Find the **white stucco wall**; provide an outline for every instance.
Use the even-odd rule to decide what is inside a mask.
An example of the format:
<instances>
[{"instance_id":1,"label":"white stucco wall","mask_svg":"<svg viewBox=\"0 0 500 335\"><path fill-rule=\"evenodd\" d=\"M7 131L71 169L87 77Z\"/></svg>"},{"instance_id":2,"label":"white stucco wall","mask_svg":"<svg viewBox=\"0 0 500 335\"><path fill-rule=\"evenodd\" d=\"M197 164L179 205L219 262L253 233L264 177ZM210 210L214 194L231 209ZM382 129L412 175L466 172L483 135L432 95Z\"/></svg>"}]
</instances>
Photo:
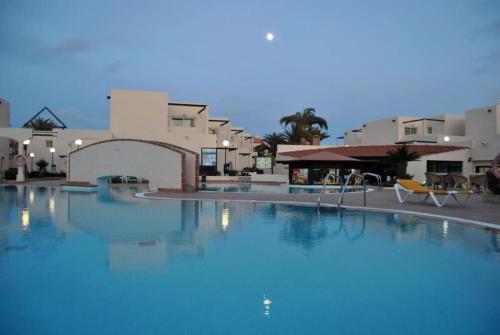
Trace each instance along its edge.
<instances>
[{"instance_id":1,"label":"white stucco wall","mask_svg":"<svg viewBox=\"0 0 500 335\"><path fill-rule=\"evenodd\" d=\"M198 168L197 159L197 155L188 151L184 151L185 156L186 182L187 186L191 188L196 188L197 182L197 174Z\"/></svg>"},{"instance_id":2,"label":"white stucco wall","mask_svg":"<svg viewBox=\"0 0 500 335\"><path fill-rule=\"evenodd\" d=\"M362 143L363 133L362 131L358 131L346 130L344 134L344 144L352 146L353 145L361 145Z\"/></svg>"},{"instance_id":3,"label":"white stucco wall","mask_svg":"<svg viewBox=\"0 0 500 335\"><path fill-rule=\"evenodd\" d=\"M408 163L407 173L414 176L414 180L415 179L422 182L425 181L425 174L427 171L427 161L463 161L462 170L462 174L465 176L469 176L473 172L472 167L472 163L467 161L471 154L469 149L462 149L444 153L422 156L419 161L414 161Z\"/></svg>"},{"instance_id":4,"label":"white stucco wall","mask_svg":"<svg viewBox=\"0 0 500 335\"><path fill-rule=\"evenodd\" d=\"M127 90L112 90L110 104L110 129L115 138L135 138L147 140L159 140L165 136L167 132L168 122L168 95L164 92L150 92Z\"/></svg>"},{"instance_id":5,"label":"white stucco wall","mask_svg":"<svg viewBox=\"0 0 500 335\"><path fill-rule=\"evenodd\" d=\"M415 117L398 116L394 117L366 122L363 126L362 144L365 145L393 144L399 140L404 134L404 127L401 122L409 121L417 118Z\"/></svg>"},{"instance_id":6,"label":"white stucco wall","mask_svg":"<svg viewBox=\"0 0 500 335\"><path fill-rule=\"evenodd\" d=\"M475 142L475 146L482 142L486 142L490 139L495 137L500 134L500 106L489 106L466 111L465 116L465 128L466 136Z\"/></svg>"},{"instance_id":7,"label":"white stucco wall","mask_svg":"<svg viewBox=\"0 0 500 335\"><path fill-rule=\"evenodd\" d=\"M182 157L181 153L162 147L142 142L130 141L112 141L93 145L71 153L70 158L70 172L68 176L68 181L83 181L92 183L96 183L97 178L107 176L122 176L122 175L146 178L150 181L149 189L154 190L159 188L178 189L182 189Z\"/></svg>"},{"instance_id":8,"label":"white stucco wall","mask_svg":"<svg viewBox=\"0 0 500 335\"><path fill-rule=\"evenodd\" d=\"M208 130L208 114L209 110L208 106L188 106L184 105L168 104L168 128L169 132L174 132L186 134L207 134ZM194 119L194 127L177 127L173 125L172 118L175 117L185 117Z\"/></svg>"},{"instance_id":9,"label":"white stucco wall","mask_svg":"<svg viewBox=\"0 0 500 335\"><path fill-rule=\"evenodd\" d=\"M164 142L179 146L200 153L202 147L216 147L216 135L208 134L208 109L199 114L200 107L168 105L168 97L167 93L161 92L150 92L127 90L112 90L110 105L110 130L114 138L132 138ZM171 116L185 116L196 118L196 127L192 128L184 127L174 127L171 123Z\"/></svg>"}]
</instances>

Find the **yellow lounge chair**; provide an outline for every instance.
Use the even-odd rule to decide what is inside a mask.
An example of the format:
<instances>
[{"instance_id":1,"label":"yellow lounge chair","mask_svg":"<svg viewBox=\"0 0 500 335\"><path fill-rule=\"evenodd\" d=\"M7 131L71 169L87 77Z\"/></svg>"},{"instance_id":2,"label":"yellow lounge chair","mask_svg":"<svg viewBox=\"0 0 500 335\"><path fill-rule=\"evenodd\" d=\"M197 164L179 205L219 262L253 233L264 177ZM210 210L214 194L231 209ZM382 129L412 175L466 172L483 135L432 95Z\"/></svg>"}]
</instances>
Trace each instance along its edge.
<instances>
[{"instance_id":1,"label":"yellow lounge chair","mask_svg":"<svg viewBox=\"0 0 500 335\"><path fill-rule=\"evenodd\" d=\"M466 203L473 191L443 190L437 190L429 189L421 185L417 182L412 180L406 179L400 179L394 186L397 197L400 203L405 203L408 198L410 194L415 194L419 196L426 195L426 196L423 200L424 202L431 198L437 207L443 207L451 196L456 200L458 204L463 205ZM468 195L463 203L458 200L457 195ZM444 196L444 200L440 203L437 196ZM402 197L400 191L405 191L407 192L406 196Z\"/></svg>"}]
</instances>

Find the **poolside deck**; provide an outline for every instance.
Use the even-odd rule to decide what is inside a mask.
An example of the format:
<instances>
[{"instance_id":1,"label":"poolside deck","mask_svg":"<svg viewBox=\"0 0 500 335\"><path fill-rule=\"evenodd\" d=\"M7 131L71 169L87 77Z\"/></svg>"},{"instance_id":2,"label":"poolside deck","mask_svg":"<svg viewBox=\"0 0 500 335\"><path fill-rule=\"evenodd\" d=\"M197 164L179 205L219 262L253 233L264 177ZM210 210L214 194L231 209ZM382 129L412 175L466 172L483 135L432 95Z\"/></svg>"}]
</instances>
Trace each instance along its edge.
<instances>
[{"instance_id":1,"label":"poolside deck","mask_svg":"<svg viewBox=\"0 0 500 335\"><path fill-rule=\"evenodd\" d=\"M367 207L382 210L392 210L416 212L424 214L430 214L475 221L479 221L497 225L500 224L500 204L483 202L482 194L475 194L471 196L467 203L463 206L459 205L451 198L443 208L439 208L433 205L431 201L423 203L415 197L411 197L405 204L400 204L397 200L394 189L385 189L381 192L373 191L367 193ZM305 203L316 204L318 198L318 194L278 194L210 192L170 193L154 192L146 195L160 198L183 199L212 200L239 201L280 202ZM363 193L346 193L344 196L344 206L363 207ZM328 204L337 204L338 195L333 194L325 194L321 203Z\"/></svg>"}]
</instances>

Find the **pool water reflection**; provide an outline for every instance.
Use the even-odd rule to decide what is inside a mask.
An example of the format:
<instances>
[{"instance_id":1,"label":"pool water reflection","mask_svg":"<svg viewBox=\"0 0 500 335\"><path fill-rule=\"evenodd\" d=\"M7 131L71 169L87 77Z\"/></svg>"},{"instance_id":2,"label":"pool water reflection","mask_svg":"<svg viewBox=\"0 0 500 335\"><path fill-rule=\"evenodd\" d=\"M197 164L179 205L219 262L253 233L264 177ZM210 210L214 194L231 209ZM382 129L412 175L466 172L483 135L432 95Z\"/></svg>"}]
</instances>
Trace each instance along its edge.
<instances>
[{"instance_id":1,"label":"pool water reflection","mask_svg":"<svg viewBox=\"0 0 500 335\"><path fill-rule=\"evenodd\" d=\"M403 215L356 212L272 204L235 203L211 201L170 201L137 199L130 194L138 189L120 188L103 188L93 194L63 192L57 189L14 186L0 190L0 334L157 334L329 334L333 333L384 334L494 333L497 329L500 309L500 261L499 234L449 222L432 220Z\"/></svg>"}]
</instances>

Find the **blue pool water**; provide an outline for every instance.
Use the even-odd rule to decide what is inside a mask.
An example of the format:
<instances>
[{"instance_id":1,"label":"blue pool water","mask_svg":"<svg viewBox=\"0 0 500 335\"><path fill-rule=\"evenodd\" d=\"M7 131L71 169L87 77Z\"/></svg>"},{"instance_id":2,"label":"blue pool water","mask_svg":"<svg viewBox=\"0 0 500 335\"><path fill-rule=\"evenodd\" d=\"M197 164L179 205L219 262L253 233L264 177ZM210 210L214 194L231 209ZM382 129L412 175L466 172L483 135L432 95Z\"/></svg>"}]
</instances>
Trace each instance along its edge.
<instances>
[{"instance_id":1,"label":"blue pool water","mask_svg":"<svg viewBox=\"0 0 500 335\"><path fill-rule=\"evenodd\" d=\"M208 183L200 183L200 191L217 192L245 192L279 194L313 193L321 193L321 185L289 185L285 184L277 185L255 184L247 183L232 183L228 184ZM338 186L327 186L327 193L340 193L340 187ZM348 187L345 192L353 191L353 188Z\"/></svg>"},{"instance_id":2,"label":"blue pool water","mask_svg":"<svg viewBox=\"0 0 500 335\"><path fill-rule=\"evenodd\" d=\"M446 221L423 219L411 216L347 211L340 213L335 210L272 204L148 200L132 198L130 189L102 189L95 194L72 193L46 188L5 187L0 193L0 334L354 334L499 334L500 323L500 234Z\"/></svg>"}]
</instances>

